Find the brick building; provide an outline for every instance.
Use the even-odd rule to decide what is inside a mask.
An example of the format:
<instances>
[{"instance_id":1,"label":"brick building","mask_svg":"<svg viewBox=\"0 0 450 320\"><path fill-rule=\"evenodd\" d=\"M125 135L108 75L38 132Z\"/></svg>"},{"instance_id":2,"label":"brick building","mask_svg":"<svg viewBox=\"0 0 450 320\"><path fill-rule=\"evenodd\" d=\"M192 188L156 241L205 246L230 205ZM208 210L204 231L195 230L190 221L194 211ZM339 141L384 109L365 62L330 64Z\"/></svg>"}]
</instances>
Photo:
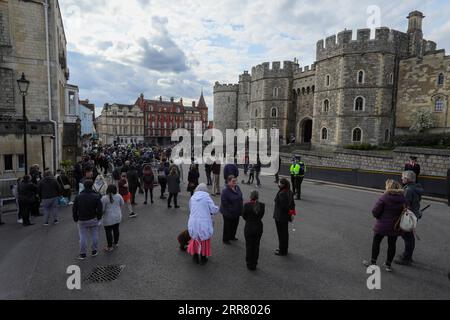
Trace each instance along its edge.
<instances>
[{"instance_id":1,"label":"brick building","mask_svg":"<svg viewBox=\"0 0 450 320\"><path fill-rule=\"evenodd\" d=\"M194 100L191 106L185 106L182 98L176 103L172 97L169 101L163 101L162 97L158 100L151 100L145 99L143 94L137 99L136 104L144 111L144 122L145 142L152 144L166 145L171 143L171 136L174 129L184 128L193 131L194 127L194 122L201 121L203 131L207 129L208 125L208 108L205 102L204 97L202 92L197 106Z\"/></svg>"}]
</instances>

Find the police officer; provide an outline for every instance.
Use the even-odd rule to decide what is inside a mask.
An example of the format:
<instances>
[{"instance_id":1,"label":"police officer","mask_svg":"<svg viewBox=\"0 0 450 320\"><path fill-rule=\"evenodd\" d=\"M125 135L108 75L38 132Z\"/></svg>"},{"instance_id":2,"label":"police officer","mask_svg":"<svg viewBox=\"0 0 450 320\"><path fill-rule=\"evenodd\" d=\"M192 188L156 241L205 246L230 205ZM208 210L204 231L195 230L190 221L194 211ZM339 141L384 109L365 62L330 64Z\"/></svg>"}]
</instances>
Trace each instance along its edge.
<instances>
[{"instance_id":1,"label":"police officer","mask_svg":"<svg viewBox=\"0 0 450 320\"><path fill-rule=\"evenodd\" d=\"M291 161L290 171L291 179L292 190L295 195L296 188L294 187L296 186L295 179L295 175L296 161L296 157L294 156Z\"/></svg>"},{"instance_id":2,"label":"police officer","mask_svg":"<svg viewBox=\"0 0 450 320\"><path fill-rule=\"evenodd\" d=\"M295 195L296 193L296 200L301 200L301 185L303 181L306 171L306 167L304 163L298 155L296 158L295 156L295 163L292 164L290 169L291 173L291 179L293 182L293 191Z\"/></svg>"}]
</instances>

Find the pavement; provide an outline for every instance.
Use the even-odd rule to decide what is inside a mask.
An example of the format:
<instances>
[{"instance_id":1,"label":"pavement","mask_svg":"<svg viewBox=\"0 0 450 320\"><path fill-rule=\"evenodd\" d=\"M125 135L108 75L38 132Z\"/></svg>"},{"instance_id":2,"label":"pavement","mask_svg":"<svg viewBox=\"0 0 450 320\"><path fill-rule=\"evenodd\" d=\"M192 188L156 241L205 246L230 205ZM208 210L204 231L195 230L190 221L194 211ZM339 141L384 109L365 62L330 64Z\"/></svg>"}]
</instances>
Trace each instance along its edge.
<instances>
[{"instance_id":1,"label":"pavement","mask_svg":"<svg viewBox=\"0 0 450 320\"><path fill-rule=\"evenodd\" d=\"M125 213L121 228L120 248L111 253L100 252L99 256L78 262L78 236L76 224L71 220L71 208L61 208L59 225L42 226L42 217L35 218L36 225L25 228L15 222L14 213L8 213L2 217L6 224L0 227L0 299L62 299L66 300L88 299L194 299L254 300L281 299L338 299L389 300L450 299L450 284L447 274L450 269L450 210L446 204L425 200L422 205L431 204L420 223L417 231L421 239L416 246L415 263L412 267L394 266L394 273L381 272L381 290L368 290L366 283L369 276L361 261L370 258L373 220L370 210L381 193L318 182L304 181L302 199L296 202L298 215L290 229L290 254L286 257L274 256L273 251L278 245L275 225L273 219L273 201L277 188L272 177L261 177L260 201L267 203L264 220L264 232L261 242L258 270L253 272L247 270L245 260L244 224L241 219L238 230L238 241L227 247L221 240L223 223L221 216L215 216L215 232L212 242L212 256L206 266L195 265L191 257L178 249L177 235L187 227L189 194L185 191L188 183L182 185L182 193L179 197L180 209L168 209L166 201L156 196L154 204L143 205L142 195L138 195L136 211L140 216L131 220ZM83 279L97 266L126 265L120 277L113 282L90 284L82 282L81 290L69 290L65 284L69 276L66 271L70 265L79 265ZM384 239L378 265L385 263L387 244ZM241 185L246 199L254 186ZM103 228L100 232L100 248L104 248L106 242ZM397 243L397 253L402 253L403 241L400 237ZM217 205L220 201L220 197L213 197ZM201 182L206 180L202 169ZM159 194L159 188L155 188L155 195Z\"/></svg>"}]
</instances>

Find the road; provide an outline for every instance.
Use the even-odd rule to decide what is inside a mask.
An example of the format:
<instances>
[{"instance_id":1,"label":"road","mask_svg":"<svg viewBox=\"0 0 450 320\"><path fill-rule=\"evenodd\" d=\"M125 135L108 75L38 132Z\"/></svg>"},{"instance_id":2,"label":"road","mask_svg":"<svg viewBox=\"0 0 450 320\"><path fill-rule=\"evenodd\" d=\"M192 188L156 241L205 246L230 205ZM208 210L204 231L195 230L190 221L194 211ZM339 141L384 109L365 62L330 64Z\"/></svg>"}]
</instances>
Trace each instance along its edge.
<instances>
[{"instance_id":1,"label":"road","mask_svg":"<svg viewBox=\"0 0 450 320\"><path fill-rule=\"evenodd\" d=\"M303 200L297 203L298 216L295 221L295 231L290 231L290 255L286 257L274 256L273 251L277 246L277 236L272 214L276 187L272 177L263 177L260 199L267 204L258 270L254 273L247 270L245 262L244 224L242 219L238 231L238 241L229 246L222 245L222 217L215 217L215 232L212 242L212 256L206 266L195 265L190 256L178 250L177 234L187 226L189 194L185 191L186 182L179 200L181 209L167 209L166 202L156 197L155 204L144 206L142 196L137 196L138 219L129 219L126 215L121 225L120 248L111 254L102 253L97 257L79 261L75 259L78 253L77 225L72 221L70 208L61 209L61 222L58 226L42 227L42 218L37 218L35 226L24 228L14 222L15 217L10 214L4 217L5 226L0 227L0 299L220 299L231 300L248 299L252 300L279 299L450 299L450 283L446 277L450 267L450 209L442 203L424 201L424 205L431 204L419 226L418 232L422 240L417 242L415 257L416 262L413 267L394 266L394 273L381 273L381 290L368 290L366 283L368 276L360 261L370 258L373 220L370 211L379 193L305 181L303 188ZM82 283L81 290L68 290L66 268L71 265L79 265L84 279L94 267L114 264L126 265L121 276L113 282L94 284ZM385 239L378 264L384 263L387 244ZM253 187L243 185L242 189L247 198ZM100 233L101 249L106 243L103 228ZM396 246L398 254L403 249L403 242L400 238ZM215 202L219 204L220 198L214 197Z\"/></svg>"}]
</instances>

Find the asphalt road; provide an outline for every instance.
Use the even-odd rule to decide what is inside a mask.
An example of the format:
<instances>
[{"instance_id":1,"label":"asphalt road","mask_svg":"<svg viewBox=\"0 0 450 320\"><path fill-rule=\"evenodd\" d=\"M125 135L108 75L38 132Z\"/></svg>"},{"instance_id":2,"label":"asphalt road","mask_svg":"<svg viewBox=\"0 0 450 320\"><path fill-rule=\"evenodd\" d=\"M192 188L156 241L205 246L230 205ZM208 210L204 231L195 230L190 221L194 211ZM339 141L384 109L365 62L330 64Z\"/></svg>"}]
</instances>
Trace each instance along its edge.
<instances>
[{"instance_id":1,"label":"asphalt road","mask_svg":"<svg viewBox=\"0 0 450 320\"><path fill-rule=\"evenodd\" d=\"M195 265L189 255L178 250L177 234L187 226L189 194L185 191L186 182L179 200L181 209L167 209L166 202L156 197L155 204L144 206L142 196L137 196L138 219L129 219L126 215L121 225L120 249L108 254L101 252L99 256L81 261L75 260L78 253L78 237L76 224L72 221L70 207L61 210L61 222L58 226L42 227L42 218L37 218L35 226L24 228L14 222L15 218L12 214L4 216L5 225L0 227L0 299L223 299L230 300L249 299L253 300L280 299L450 299L450 287L446 274L450 269L450 211L446 204L423 201L432 205L426 212L417 230L422 240L417 242L415 257L416 262L413 267L394 266L393 274L381 273L381 290L368 290L366 284L368 276L360 261L370 258L373 220L370 211L379 194L370 192L306 181L303 186L303 200L297 203L298 215L294 223L296 231L290 231L290 255L286 257L274 256L273 251L277 246L277 236L272 214L276 187L272 177L263 177L260 199L267 204L258 270L254 272L247 271L245 261L244 224L242 219L238 231L238 241L229 246L223 245L221 241L223 223L220 215L215 217L215 234L212 241L212 256L206 266ZM79 265L84 279L94 267L115 264L126 265L121 276L113 282L97 284L82 283L82 290L68 290L66 268L71 265ZM384 262L388 245L384 240L378 265ZM100 233L101 249L106 243L103 228ZM397 253L402 252L403 242L400 238L397 245ZM252 187L242 186L247 198ZM216 205L221 200L215 196Z\"/></svg>"}]
</instances>

